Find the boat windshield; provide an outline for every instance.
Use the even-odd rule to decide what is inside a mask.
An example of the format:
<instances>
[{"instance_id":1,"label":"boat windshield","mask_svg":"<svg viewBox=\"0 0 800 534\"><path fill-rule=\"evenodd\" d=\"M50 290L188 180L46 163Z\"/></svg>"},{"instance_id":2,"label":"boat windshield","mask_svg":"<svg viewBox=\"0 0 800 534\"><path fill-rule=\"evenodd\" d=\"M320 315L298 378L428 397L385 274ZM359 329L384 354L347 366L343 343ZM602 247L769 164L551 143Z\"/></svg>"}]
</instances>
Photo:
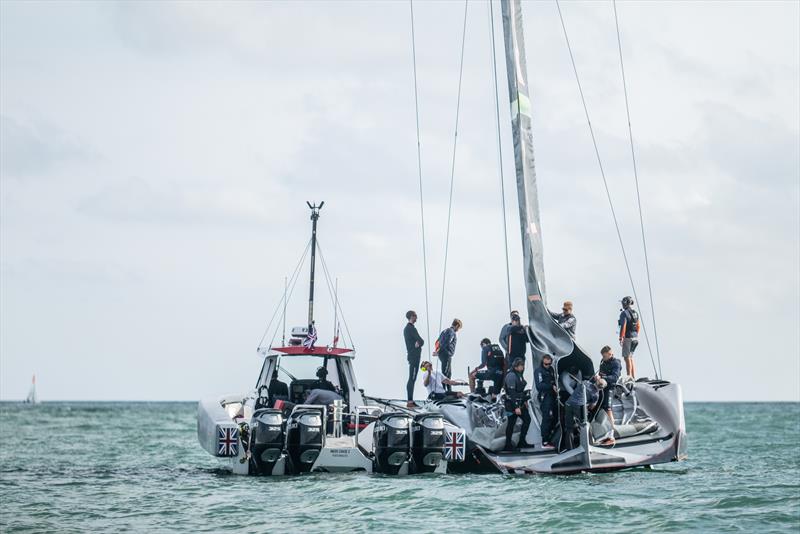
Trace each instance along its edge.
<instances>
[{"instance_id":1,"label":"boat windshield","mask_svg":"<svg viewBox=\"0 0 800 534\"><path fill-rule=\"evenodd\" d=\"M318 368L325 365L328 371L327 379L335 386L340 386L335 358L328 358L326 363L326 357L310 355L300 355L296 356L289 356L279 357L278 361L279 371L279 378L282 380L287 380L291 382L297 380L311 380L317 378L316 373Z\"/></svg>"}]
</instances>

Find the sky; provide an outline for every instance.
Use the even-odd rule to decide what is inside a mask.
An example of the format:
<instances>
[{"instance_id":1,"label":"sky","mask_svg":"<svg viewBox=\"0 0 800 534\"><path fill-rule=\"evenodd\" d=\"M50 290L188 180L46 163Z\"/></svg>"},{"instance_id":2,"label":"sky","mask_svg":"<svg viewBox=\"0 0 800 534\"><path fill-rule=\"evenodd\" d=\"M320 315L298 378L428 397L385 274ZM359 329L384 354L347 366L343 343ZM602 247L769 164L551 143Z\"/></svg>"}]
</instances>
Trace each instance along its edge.
<instances>
[{"instance_id":1,"label":"sky","mask_svg":"<svg viewBox=\"0 0 800 534\"><path fill-rule=\"evenodd\" d=\"M356 348L359 384L371 395L402 398L407 370L402 334L408 308L420 313L420 334L430 342L455 316L464 321L454 362L456 378L478 363L480 338L495 340L508 313L500 171L504 170L512 306L524 309L523 273L499 7L495 5L502 161L498 153L488 3L469 2L446 280L444 259L464 4L459 1L414 3L428 288L424 284L409 2L0 2L0 400L24 398L34 373L43 400L193 400L252 389L262 362L256 347L311 234L307 201L324 201L318 236ZM635 2L619 1L617 6L652 284L652 292L663 377L681 384L686 401L800 401L800 2ZM523 3L548 300L553 310L566 298L575 302L578 343L598 361L601 346L615 343L620 297L632 294L554 1ZM639 224L613 7L610 2L564 2L562 10L632 271L645 328L655 343ZM322 344L333 338L333 305L318 270L316 317ZM288 305L287 327L306 321L307 263ZM653 376L651 357L643 345L636 354L639 376Z\"/></svg>"}]
</instances>

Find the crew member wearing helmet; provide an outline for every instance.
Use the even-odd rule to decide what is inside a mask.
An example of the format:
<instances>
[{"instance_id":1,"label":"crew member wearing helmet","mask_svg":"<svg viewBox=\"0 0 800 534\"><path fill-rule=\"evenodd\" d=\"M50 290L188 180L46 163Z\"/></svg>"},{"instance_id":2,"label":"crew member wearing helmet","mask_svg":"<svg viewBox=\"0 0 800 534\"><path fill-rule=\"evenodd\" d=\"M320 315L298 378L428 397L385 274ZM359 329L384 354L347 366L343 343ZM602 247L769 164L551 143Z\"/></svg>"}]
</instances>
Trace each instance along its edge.
<instances>
[{"instance_id":1,"label":"crew member wearing helmet","mask_svg":"<svg viewBox=\"0 0 800 534\"><path fill-rule=\"evenodd\" d=\"M621 311L618 322L619 330L619 339L622 350L622 356L625 362L626 368L626 372L631 378L635 378L635 365L633 355L638 345L638 336L641 326L638 313L633 307L634 299L629 296L625 296L621 301L623 308Z\"/></svg>"},{"instance_id":2,"label":"crew member wearing helmet","mask_svg":"<svg viewBox=\"0 0 800 534\"><path fill-rule=\"evenodd\" d=\"M317 380L310 389L319 389L331 391L336 393L336 387L329 381L327 379L328 372L326 368L320 365L316 372Z\"/></svg>"}]
</instances>

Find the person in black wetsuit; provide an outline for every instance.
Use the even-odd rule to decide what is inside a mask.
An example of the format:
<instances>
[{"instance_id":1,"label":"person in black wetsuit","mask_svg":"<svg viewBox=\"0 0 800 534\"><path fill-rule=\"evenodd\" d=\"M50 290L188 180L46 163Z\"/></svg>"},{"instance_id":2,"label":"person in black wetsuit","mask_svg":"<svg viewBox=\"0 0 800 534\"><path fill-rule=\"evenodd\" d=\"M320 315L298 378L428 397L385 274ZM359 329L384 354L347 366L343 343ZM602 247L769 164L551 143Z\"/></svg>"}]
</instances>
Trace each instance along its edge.
<instances>
[{"instance_id":1,"label":"person in black wetsuit","mask_svg":"<svg viewBox=\"0 0 800 534\"><path fill-rule=\"evenodd\" d=\"M484 381L491 381L493 384L489 392L494 401L502 386L504 361L503 352L499 345L490 343L492 342L487 338L483 338L480 343L481 349L481 364L472 371L469 376L470 389L471 393L476 391L476 380L478 384L481 388Z\"/></svg>"},{"instance_id":2,"label":"person in black wetsuit","mask_svg":"<svg viewBox=\"0 0 800 534\"><path fill-rule=\"evenodd\" d=\"M548 354L544 354L542 360L541 364L534 373L534 379L542 416L541 427L541 434L543 447L552 447L552 435L556 418L557 408L556 398L557 394L554 369L552 363L552 357Z\"/></svg>"},{"instance_id":3,"label":"person in black wetsuit","mask_svg":"<svg viewBox=\"0 0 800 534\"><path fill-rule=\"evenodd\" d=\"M527 327L523 326L519 315L512 316L511 326L508 330L506 342L508 347L506 357L507 368L510 370L512 366L511 365L516 359L520 359L525 363L527 345L529 341L527 333Z\"/></svg>"},{"instance_id":4,"label":"person in black wetsuit","mask_svg":"<svg viewBox=\"0 0 800 534\"><path fill-rule=\"evenodd\" d=\"M406 385L407 395L407 408L413 408L417 407L413 400L414 387L420 365L421 353L422 347L424 343L415 326L417 319L416 311L410 310L406 314L408 322L403 331L404 339L407 351L407 359L409 367L409 377Z\"/></svg>"},{"instance_id":5,"label":"person in black wetsuit","mask_svg":"<svg viewBox=\"0 0 800 534\"><path fill-rule=\"evenodd\" d=\"M523 421L517 448L526 448L531 446L525 439L531 422L531 418L527 406L525 388L527 384L523 377L525 362L523 359L518 358L513 361L511 370L507 374L505 378L505 385L506 395L505 406L507 418L506 437L504 451L513 451L512 438L517 419L520 417Z\"/></svg>"},{"instance_id":6,"label":"person in black wetsuit","mask_svg":"<svg viewBox=\"0 0 800 534\"><path fill-rule=\"evenodd\" d=\"M619 379L622 372L622 364L614 355L610 346L604 346L601 350L602 361L599 366L598 375L606 381L607 385L603 391L603 397L601 401L601 409L605 410L607 414L612 427L614 426L614 419L610 404L611 396L614 386Z\"/></svg>"},{"instance_id":7,"label":"person in black wetsuit","mask_svg":"<svg viewBox=\"0 0 800 534\"><path fill-rule=\"evenodd\" d=\"M268 391L269 398L272 400L289 400L289 394L288 385L278 379L278 371L276 367L272 374L272 378L269 384Z\"/></svg>"},{"instance_id":8,"label":"person in black wetsuit","mask_svg":"<svg viewBox=\"0 0 800 534\"><path fill-rule=\"evenodd\" d=\"M316 371L317 380L310 389L320 389L335 392L337 391L335 386L329 381L327 379L328 372L326 368L321 366Z\"/></svg>"}]
</instances>

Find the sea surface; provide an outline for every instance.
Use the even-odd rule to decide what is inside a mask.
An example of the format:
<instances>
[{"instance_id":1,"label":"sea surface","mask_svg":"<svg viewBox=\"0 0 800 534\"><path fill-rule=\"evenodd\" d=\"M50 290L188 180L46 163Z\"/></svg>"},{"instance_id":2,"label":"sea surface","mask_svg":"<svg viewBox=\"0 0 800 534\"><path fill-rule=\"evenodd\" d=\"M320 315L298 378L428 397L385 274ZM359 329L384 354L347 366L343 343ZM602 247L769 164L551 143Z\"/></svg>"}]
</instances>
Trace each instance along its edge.
<instances>
[{"instance_id":1,"label":"sea surface","mask_svg":"<svg viewBox=\"0 0 800 534\"><path fill-rule=\"evenodd\" d=\"M612 473L565 476L445 475L398 477L362 474L312 475L293 478L246 477L229 474L196 443L195 403L135 403L55 402L32 406L0 402L0 532L403 532L673 532L800 532L800 403L686 404L690 460L657 467Z\"/></svg>"}]
</instances>

